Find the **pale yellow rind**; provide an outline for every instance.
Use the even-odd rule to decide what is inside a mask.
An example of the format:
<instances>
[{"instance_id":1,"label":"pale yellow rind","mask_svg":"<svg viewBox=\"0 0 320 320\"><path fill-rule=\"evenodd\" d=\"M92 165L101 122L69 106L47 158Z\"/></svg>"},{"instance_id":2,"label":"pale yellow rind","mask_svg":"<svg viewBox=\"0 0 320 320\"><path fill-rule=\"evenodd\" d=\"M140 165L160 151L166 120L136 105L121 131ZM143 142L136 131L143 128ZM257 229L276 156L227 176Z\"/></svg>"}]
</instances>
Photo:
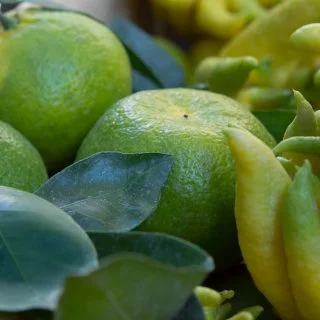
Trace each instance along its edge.
<instances>
[{"instance_id":1,"label":"pale yellow rind","mask_svg":"<svg viewBox=\"0 0 320 320\"><path fill-rule=\"evenodd\" d=\"M226 132L232 152L236 161L237 174L236 193L236 220L240 247L245 261L257 287L272 304L283 319L301 320L294 299L287 272L287 263L284 251L281 226L281 209L286 192L291 182L290 178L285 170L275 157L272 151L260 140L247 131L236 129L228 129Z\"/></svg>"},{"instance_id":2,"label":"pale yellow rind","mask_svg":"<svg viewBox=\"0 0 320 320\"><path fill-rule=\"evenodd\" d=\"M313 320L320 319L320 260L319 255L320 233L319 201L320 195L319 191L320 187L320 181L312 173L312 169L310 164L306 163L298 172L288 194L287 202L285 207L283 220L284 240L285 249L288 260L288 273L291 280L294 295L303 320Z\"/></svg>"}]
</instances>

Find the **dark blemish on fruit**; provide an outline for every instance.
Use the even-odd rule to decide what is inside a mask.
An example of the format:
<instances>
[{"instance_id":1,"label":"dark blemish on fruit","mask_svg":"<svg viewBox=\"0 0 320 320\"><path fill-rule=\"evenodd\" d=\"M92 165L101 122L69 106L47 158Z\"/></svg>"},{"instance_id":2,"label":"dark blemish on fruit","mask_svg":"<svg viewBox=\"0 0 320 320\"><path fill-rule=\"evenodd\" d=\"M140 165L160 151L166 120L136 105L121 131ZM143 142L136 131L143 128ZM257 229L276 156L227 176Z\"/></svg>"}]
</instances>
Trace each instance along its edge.
<instances>
[{"instance_id":1,"label":"dark blemish on fruit","mask_svg":"<svg viewBox=\"0 0 320 320\"><path fill-rule=\"evenodd\" d=\"M188 119L188 115L186 114L182 115L184 116L184 118Z\"/></svg>"}]
</instances>

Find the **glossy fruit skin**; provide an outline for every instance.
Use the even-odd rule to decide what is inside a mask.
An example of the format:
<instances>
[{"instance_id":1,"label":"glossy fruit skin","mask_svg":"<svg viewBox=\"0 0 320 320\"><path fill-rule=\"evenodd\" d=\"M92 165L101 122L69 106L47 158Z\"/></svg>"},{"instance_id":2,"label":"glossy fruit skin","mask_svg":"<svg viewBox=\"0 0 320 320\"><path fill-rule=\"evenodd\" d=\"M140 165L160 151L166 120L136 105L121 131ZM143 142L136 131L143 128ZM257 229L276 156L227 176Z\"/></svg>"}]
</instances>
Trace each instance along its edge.
<instances>
[{"instance_id":1,"label":"glossy fruit skin","mask_svg":"<svg viewBox=\"0 0 320 320\"><path fill-rule=\"evenodd\" d=\"M39 153L31 143L15 129L9 125L1 121L0 122L0 150L1 154L0 161L0 185L3 186L11 187L31 192L35 191L38 187L47 180L47 172L43 161Z\"/></svg>"},{"instance_id":2,"label":"glossy fruit skin","mask_svg":"<svg viewBox=\"0 0 320 320\"><path fill-rule=\"evenodd\" d=\"M156 152L174 155L174 164L156 212L139 227L140 230L161 232L175 235L197 244L212 254L218 267L228 266L238 260L240 255L234 218L234 198L235 172L234 163L223 130L229 126L238 126L246 128L270 145L274 146L274 140L260 122L250 113L233 100L222 95L209 92L189 89L167 89L141 92L120 101L107 110L89 133L79 150L77 158L83 158L99 151L116 151L132 153L139 152Z\"/></svg>"},{"instance_id":3,"label":"glossy fruit skin","mask_svg":"<svg viewBox=\"0 0 320 320\"><path fill-rule=\"evenodd\" d=\"M112 32L100 23L83 15L68 12L52 11L29 10L10 14L20 22L14 28L0 32L0 119L9 123L29 139L41 153L50 171L56 171L73 161L76 152L82 140L91 127L105 110L113 103L131 92L131 73L128 57L122 45Z\"/></svg>"}]
</instances>

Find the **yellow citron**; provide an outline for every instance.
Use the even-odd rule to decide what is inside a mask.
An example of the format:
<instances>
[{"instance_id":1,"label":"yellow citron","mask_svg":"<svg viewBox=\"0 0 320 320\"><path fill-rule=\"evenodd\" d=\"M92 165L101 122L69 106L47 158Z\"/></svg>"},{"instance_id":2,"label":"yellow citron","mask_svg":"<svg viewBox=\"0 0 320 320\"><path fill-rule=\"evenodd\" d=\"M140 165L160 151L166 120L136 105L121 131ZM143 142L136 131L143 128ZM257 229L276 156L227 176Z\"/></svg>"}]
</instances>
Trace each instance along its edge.
<instances>
[{"instance_id":1,"label":"yellow citron","mask_svg":"<svg viewBox=\"0 0 320 320\"><path fill-rule=\"evenodd\" d=\"M261 17L268 12L267 11L257 0L228 0L229 4L231 10L238 12L241 12L247 15L247 16L250 21L253 20L257 19Z\"/></svg>"},{"instance_id":2,"label":"yellow citron","mask_svg":"<svg viewBox=\"0 0 320 320\"><path fill-rule=\"evenodd\" d=\"M214 5L211 1L206 0L198 1L196 8L195 17L195 28L199 31L209 35L216 36L222 38L229 38L242 29L248 20L246 15L234 13L231 13L228 9L228 5L226 0L218 0L214 1Z\"/></svg>"},{"instance_id":3,"label":"yellow citron","mask_svg":"<svg viewBox=\"0 0 320 320\"><path fill-rule=\"evenodd\" d=\"M270 7L275 5L281 2L281 1L285 1L283 0L259 0L259 1L261 4L262 5L265 7Z\"/></svg>"},{"instance_id":4,"label":"yellow citron","mask_svg":"<svg viewBox=\"0 0 320 320\"><path fill-rule=\"evenodd\" d=\"M306 24L319 21L320 17L320 0L287 0L274 7L270 12L261 18L256 20L251 24L236 37L233 38L223 49L220 54L222 56L244 56L249 55L261 59L267 56L271 59L272 63L270 71L267 75L258 71L252 73L251 79L252 83L262 85L276 87L281 87L285 86L296 77L300 67L314 67L314 61L310 58L310 54L300 49L295 48L288 40L291 34L298 28Z\"/></svg>"},{"instance_id":5,"label":"yellow citron","mask_svg":"<svg viewBox=\"0 0 320 320\"><path fill-rule=\"evenodd\" d=\"M271 149L260 140L254 137L250 132L239 129L226 129L226 134L236 162L237 177L236 190L236 201L235 208L239 242L244 259L257 287L272 304L283 319L297 320L301 319L294 300L287 272L287 265L283 245L281 218L281 210L286 192L291 182L289 175L275 157Z\"/></svg>"},{"instance_id":6,"label":"yellow citron","mask_svg":"<svg viewBox=\"0 0 320 320\"><path fill-rule=\"evenodd\" d=\"M288 262L288 271L295 298L303 320L313 320L320 319L320 257L319 253L320 233L320 219L319 215L320 193L320 183L317 177L313 175L311 166L308 161L298 171L290 188L285 202L283 219L284 241L285 249Z\"/></svg>"},{"instance_id":7,"label":"yellow citron","mask_svg":"<svg viewBox=\"0 0 320 320\"><path fill-rule=\"evenodd\" d=\"M290 37L290 39L291 43L302 50L306 50L311 51L318 53L320 53L320 23L311 23L313 24L308 24L297 29Z\"/></svg>"},{"instance_id":8,"label":"yellow citron","mask_svg":"<svg viewBox=\"0 0 320 320\"><path fill-rule=\"evenodd\" d=\"M210 288L206 287L198 286L194 291L195 294L203 307L218 307L228 299L231 299L234 295L234 291L230 290L225 290L221 292L219 292Z\"/></svg>"},{"instance_id":9,"label":"yellow citron","mask_svg":"<svg viewBox=\"0 0 320 320\"><path fill-rule=\"evenodd\" d=\"M190 27L190 21L196 0L151 0L152 7L156 15L160 17L165 19L177 32L182 33L188 32Z\"/></svg>"},{"instance_id":10,"label":"yellow citron","mask_svg":"<svg viewBox=\"0 0 320 320\"><path fill-rule=\"evenodd\" d=\"M253 306L255 307L248 308L227 319L228 320L255 320L263 312L263 308L259 306Z\"/></svg>"},{"instance_id":11,"label":"yellow citron","mask_svg":"<svg viewBox=\"0 0 320 320\"><path fill-rule=\"evenodd\" d=\"M296 104L297 110L297 114L295 118L292 123L288 127L284 135L284 139L295 136L314 136L318 135L318 130L317 123L314 111L311 105L303 96L300 92L294 90L294 96Z\"/></svg>"}]
</instances>

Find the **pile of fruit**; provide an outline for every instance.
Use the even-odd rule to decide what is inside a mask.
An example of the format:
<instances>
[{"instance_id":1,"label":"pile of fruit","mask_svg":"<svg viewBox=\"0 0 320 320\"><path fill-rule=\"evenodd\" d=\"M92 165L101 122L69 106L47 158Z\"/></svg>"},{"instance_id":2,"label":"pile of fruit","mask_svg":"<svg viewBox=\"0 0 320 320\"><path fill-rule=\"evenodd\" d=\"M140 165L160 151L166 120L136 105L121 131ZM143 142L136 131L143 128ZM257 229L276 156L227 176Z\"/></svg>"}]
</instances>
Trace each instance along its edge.
<instances>
[{"instance_id":1,"label":"pile of fruit","mask_svg":"<svg viewBox=\"0 0 320 320\"><path fill-rule=\"evenodd\" d=\"M177 34L191 40L191 48L180 48L171 40L148 34L133 23L119 18L107 26L88 14L72 10L48 0L30 0L28 4L10 0L0 0L0 5L17 4L16 9L0 12L0 320L100 320L104 319L215 320L320 320L320 260L319 256L320 226L320 90L320 0L228 0L212 2L201 0L150 0L154 13L169 24Z\"/></svg>"}]
</instances>

